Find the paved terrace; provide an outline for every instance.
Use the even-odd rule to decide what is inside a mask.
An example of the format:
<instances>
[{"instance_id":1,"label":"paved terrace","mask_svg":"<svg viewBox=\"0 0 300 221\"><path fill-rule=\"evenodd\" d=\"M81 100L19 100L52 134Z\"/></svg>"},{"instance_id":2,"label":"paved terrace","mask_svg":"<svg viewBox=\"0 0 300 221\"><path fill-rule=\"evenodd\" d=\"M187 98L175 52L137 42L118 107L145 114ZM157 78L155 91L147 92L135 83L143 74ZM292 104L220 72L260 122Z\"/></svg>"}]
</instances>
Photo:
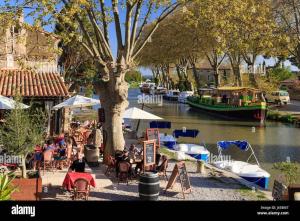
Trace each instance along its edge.
<instances>
[{"instance_id":1,"label":"paved terrace","mask_svg":"<svg viewBox=\"0 0 300 221\"><path fill-rule=\"evenodd\" d=\"M165 192L165 188L167 183L162 177L159 185L161 189L159 199L160 200L230 200L265 200L270 199L270 193L265 191L253 191L245 186L248 183L244 183L236 177L233 177L228 173L216 170L210 166L206 168L206 173L204 174L196 173L196 163L194 162L187 161L186 164L192 188L192 193L186 194L186 198L184 199L181 191L181 187L179 182L176 183L172 189ZM120 183L119 186L113 172L108 178L104 173L107 166L100 164L100 166L91 168L87 166L85 171L92 174L96 182L96 188L91 187L91 190L89 200L98 201L103 201L107 200L112 201L116 201L139 200L138 191L138 181L136 180L130 181L128 186L126 183ZM43 191L47 186L47 192L43 192L42 196L42 200L71 200L71 195L72 194L62 189L62 184L67 171L66 169L53 172L46 172L42 175L43 185ZM176 162L174 161L170 161L168 169L168 176L169 178Z\"/></svg>"}]
</instances>

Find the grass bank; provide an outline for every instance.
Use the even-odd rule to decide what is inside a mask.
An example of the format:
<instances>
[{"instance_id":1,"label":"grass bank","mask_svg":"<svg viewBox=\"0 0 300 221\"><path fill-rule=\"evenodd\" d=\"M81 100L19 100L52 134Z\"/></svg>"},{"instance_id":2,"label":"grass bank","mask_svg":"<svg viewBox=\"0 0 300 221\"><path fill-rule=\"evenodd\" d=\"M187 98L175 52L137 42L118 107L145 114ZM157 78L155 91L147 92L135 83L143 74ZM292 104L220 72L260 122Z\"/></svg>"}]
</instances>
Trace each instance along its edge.
<instances>
[{"instance_id":1,"label":"grass bank","mask_svg":"<svg viewBox=\"0 0 300 221\"><path fill-rule=\"evenodd\" d=\"M268 120L279 121L279 122L295 124L299 122L300 122L300 118L293 115L289 113L276 110L268 110L267 117Z\"/></svg>"}]
</instances>

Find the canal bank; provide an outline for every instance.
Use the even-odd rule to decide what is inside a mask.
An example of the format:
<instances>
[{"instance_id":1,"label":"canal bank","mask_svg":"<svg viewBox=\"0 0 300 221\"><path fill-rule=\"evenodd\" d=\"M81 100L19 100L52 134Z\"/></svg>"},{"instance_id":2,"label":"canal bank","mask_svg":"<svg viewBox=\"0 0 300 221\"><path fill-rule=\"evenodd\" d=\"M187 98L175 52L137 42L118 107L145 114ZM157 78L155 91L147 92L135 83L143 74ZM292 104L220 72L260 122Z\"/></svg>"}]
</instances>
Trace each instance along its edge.
<instances>
[{"instance_id":1,"label":"canal bank","mask_svg":"<svg viewBox=\"0 0 300 221\"><path fill-rule=\"evenodd\" d=\"M240 121L235 121L218 118L212 115L205 113L196 111L192 109L187 105L174 102L163 101L162 106L148 104L144 108L145 110L150 112L163 118L164 120L172 122L172 129L164 129L160 131L172 134L173 130L185 127L188 129L197 129L200 131L200 135L196 138L180 138L179 142L194 143L204 142L211 153L217 154L217 149L216 142L223 140L246 140L251 144L260 163L263 169L267 170L271 174L270 187L271 189L275 178L276 178L280 175L277 170L272 169L274 163L285 161L289 158L293 162L300 163L300 128L295 128L293 125L280 122L276 122L268 120L265 127L260 127L258 122ZM232 159L246 161L247 157L244 152L237 149L230 149L225 153L232 156ZM137 102L139 91L134 89L129 91L129 97L130 107L134 106L141 108L142 105ZM140 132L144 131L149 125L149 121L141 121L140 126ZM256 130L252 130L254 126Z\"/></svg>"}]
</instances>

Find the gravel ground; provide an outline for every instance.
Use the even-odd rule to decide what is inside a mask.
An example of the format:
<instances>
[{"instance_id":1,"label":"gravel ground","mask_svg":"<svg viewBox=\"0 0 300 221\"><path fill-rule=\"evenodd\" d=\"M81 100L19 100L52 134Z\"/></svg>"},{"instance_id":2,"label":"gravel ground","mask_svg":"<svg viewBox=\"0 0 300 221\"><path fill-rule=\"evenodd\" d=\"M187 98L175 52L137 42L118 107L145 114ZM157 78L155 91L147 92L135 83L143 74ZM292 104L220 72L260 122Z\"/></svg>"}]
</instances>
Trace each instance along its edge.
<instances>
[{"instance_id":1,"label":"gravel ground","mask_svg":"<svg viewBox=\"0 0 300 221\"><path fill-rule=\"evenodd\" d=\"M264 199L261 193L257 192L252 192L251 190L247 189L234 179L224 176L220 173L213 173L208 168L205 175L196 173L196 164L191 162L186 162L187 169L192 189L192 193L185 194L185 199L183 197L179 181L176 182L173 188L165 192L165 188L167 183L162 177L159 185L161 189L159 199L165 201L169 200L222 200L226 201L239 200L262 200ZM120 183L119 186L113 172L109 177L104 175L105 168L104 164L99 167L91 168L91 171L95 178L96 182L96 188L91 189L89 200L109 200L113 201L134 200L139 200L138 191L138 180L131 180L128 185L125 183ZM71 200L71 193L63 190L61 186L66 171L59 171L60 174L54 173L46 173L43 182L48 188L47 193L43 193L42 200ZM176 162L170 162L167 175L170 176Z\"/></svg>"}]
</instances>

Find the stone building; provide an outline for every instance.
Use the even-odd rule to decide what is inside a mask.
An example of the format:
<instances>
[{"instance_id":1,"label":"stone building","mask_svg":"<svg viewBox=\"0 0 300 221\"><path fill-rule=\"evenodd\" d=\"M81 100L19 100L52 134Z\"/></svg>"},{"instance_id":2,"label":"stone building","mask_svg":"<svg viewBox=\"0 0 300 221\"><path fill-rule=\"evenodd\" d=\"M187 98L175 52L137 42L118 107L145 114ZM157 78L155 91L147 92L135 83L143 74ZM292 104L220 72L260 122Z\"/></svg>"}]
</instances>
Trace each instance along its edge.
<instances>
[{"instance_id":1,"label":"stone building","mask_svg":"<svg viewBox=\"0 0 300 221\"><path fill-rule=\"evenodd\" d=\"M59 133L61 129L63 117L62 116L62 111L52 112L51 108L55 105L63 101L69 94L63 78L59 72L57 63L58 59L58 55L57 53L59 38L55 35L42 30L38 30L23 22L23 18L21 17L18 25L10 27L6 29L0 28L0 94L9 97L14 97L17 92L23 97L25 103L34 102L34 104L43 107L49 114L48 131L50 134Z\"/></svg>"}]
</instances>

